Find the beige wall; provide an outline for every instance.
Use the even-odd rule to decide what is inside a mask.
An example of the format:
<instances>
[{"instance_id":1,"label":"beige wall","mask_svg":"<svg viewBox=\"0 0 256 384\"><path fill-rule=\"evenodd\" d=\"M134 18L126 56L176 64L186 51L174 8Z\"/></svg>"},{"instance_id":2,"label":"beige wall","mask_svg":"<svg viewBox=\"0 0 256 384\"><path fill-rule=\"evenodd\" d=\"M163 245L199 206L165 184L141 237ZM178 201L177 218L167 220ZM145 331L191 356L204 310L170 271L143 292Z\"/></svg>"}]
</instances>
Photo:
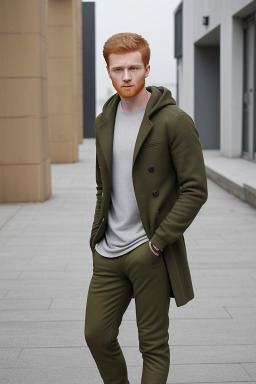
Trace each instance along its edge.
<instances>
[{"instance_id":1,"label":"beige wall","mask_svg":"<svg viewBox=\"0 0 256 384\"><path fill-rule=\"evenodd\" d=\"M82 8L81 0L0 0L0 7L0 168L0 202L16 202L43 201L51 197L51 162L73 162L78 160L78 143L82 142Z\"/></svg>"},{"instance_id":2,"label":"beige wall","mask_svg":"<svg viewBox=\"0 0 256 384\"><path fill-rule=\"evenodd\" d=\"M1 56L0 67L0 202L33 201L43 201L51 196L51 180L48 133L47 82L47 44L46 40L47 22L46 18L47 12L47 0L0 0L0 52Z\"/></svg>"},{"instance_id":3,"label":"beige wall","mask_svg":"<svg viewBox=\"0 0 256 384\"><path fill-rule=\"evenodd\" d=\"M81 109L81 87L79 81L81 85L81 43L82 37L81 16L81 1L75 0L49 0L48 7L48 82L49 102L48 100L49 114L50 150L52 163L68 163L78 161L78 143L82 141L82 137L81 132L82 128Z\"/></svg>"}]
</instances>

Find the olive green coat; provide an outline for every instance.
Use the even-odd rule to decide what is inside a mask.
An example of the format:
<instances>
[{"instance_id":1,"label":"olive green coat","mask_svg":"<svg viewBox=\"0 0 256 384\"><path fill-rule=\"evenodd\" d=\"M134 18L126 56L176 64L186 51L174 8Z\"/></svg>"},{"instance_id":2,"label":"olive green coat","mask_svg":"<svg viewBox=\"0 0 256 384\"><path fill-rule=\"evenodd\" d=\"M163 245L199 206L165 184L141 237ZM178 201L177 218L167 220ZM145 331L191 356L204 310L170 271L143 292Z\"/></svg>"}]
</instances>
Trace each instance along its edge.
<instances>
[{"instance_id":1,"label":"olive green coat","mask_svg":"<svg viewBox=\"0 0 256 384\"><path fill-rule=\"evenodd\" d=\"M143 226L148 237L156 247L162 249L168 272L171 286L171 296L175 298L176 306L182 306L194 297L193 289L183 234L195 217L207 198L207 182L203 157L198 134L193 121L189 115L175 105L176 103L168 89L164 87L149 86L145 88L152 93L148 102L135 144L132 166L132 177L134 190ZM96 153L96 170L97 198L94 219L91 232L90 241L91 250L94 251L95 245L104 234L107 223L108 214L111 198L111 178L113 137L116 109L121 97L116 93L105 103L102 113L98 115L95 121Z\"/></svg>"}]
</instances>

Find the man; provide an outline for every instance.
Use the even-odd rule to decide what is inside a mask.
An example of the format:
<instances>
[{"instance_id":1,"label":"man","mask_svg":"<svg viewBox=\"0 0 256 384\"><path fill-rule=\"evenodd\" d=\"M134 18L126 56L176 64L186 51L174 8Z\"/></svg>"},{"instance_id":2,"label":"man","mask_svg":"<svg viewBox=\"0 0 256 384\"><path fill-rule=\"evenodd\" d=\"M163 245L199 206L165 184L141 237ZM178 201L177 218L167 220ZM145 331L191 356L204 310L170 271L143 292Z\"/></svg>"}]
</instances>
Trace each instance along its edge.
<instances>
[{"instance_id":1,"label":"man","mask_svg":"<svg viewBox=\"0 0 256 384\"><path fill-rule=\"evenodd\" d=\"M177 306L182 306L194 297L183 234L195 217L207 198L207 184L203 157L197 131L192 118L178 107L169 90L164 87L145 86L145 79L150 73L150 51L147 41L139 35L132 33L119 33L109 38L104 45L103 54L106 61L108 74L117 93L110 97L104 105L102 113L95 119L97 200L90 239L90 245L93 257L93 274L88 292L85 321L85 339L105 384L129 384L126 363L117 339L118 334L123 315L134 296L139 340L139 347L143 360L142 384L166 384L169 368L169 320L168 316L170 297L174 297Z\"/></svg>"}]
</instances>

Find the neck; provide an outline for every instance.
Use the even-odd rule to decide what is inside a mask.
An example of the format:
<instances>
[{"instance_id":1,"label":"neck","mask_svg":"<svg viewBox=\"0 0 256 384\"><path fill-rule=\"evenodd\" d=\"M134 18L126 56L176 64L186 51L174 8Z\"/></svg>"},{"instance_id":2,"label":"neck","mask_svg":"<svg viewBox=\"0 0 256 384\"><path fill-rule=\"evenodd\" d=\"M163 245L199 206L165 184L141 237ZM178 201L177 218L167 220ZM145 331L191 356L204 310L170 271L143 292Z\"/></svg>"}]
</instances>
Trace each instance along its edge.
<instances>
[{"instance_id":1,"label":"neck","mask_svg":"<svg viewBox=\"0 0 256 384\"><path fill-rule=\"evenodd\" d=\"M149 91L147 91L145 87L135 96L130 98L127 98L120 96L121 100L122 108L124 112L132 112L136 110L140 109L146 106L151 94Z\"/></svg>"}]
</instances>

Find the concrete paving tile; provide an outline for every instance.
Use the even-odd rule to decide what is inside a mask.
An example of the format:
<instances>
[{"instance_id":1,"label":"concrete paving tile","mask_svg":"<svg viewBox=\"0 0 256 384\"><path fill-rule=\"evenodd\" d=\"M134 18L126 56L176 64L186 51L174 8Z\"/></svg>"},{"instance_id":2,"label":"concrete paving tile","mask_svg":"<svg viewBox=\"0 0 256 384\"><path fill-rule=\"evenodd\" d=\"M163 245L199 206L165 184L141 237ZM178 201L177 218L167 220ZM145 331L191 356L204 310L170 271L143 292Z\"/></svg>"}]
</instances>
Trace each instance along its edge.
<instances>
[{"instance_id":1,"label":"concrete paving tile","mask_svg":"<svg viewBox=\"0 0 256 384\"><path fill-rule=\"evenodd\" d=\"M1 299L5 297L7 295L8 291L8 289L0 289L0 297Z\"/></svg>"},{"instance_id":2,"label":"concrete paving tile","mask_svg":"<svg viewBox=\"0 0 256 384\"><path fill-rule=\"evenodd\" d=\"M8 241L13 238L13 230L5 227L0 227L1 231L0 232L0 242L1 244L3 240L5 243L8 239ZM15 231L16 236L21 236L24 231L22 228L20 229Z\"/></svg>"},{"instance_id":3,"label":"concrete paving tile","mask_svg":"<svg viewBox=\"0 0 256 384\"><path fill-rule=\"evenodd\" d=\"M19 204L1 203L0 206L0 228L2 229L20 210L23 206L23 204Z\"/></svg>"},{"instance_id":4,"label":"concrete paving tile","mask_svg":"<svg viewBox=\"0 0 256 384\"><path fill-rule=\"evenodd\" d=\"M175 309L170 308L169 313L170 320L175 319L226 319L231 317L224 307L212 306L207 305L209 306L202 306L200 307L198 306L194 308L193 307L181 309L182 308L173 308Z\"/></svg>"},{"instance_id":5,"label":"concrete paving tile","mask_svg":"<svg viewBox=\"0 0 256 384\"><path fill-rule=\"evenodd\" d=\"M191 364L189 365L170 365L169 376L168 374L167 384L200 383L206 384L207 383L222 383L239 382L243 381L246 382L251 381L249 376L242 367L238 364L217 364L219 365L211 364ZM137 379L141 377L141 367L128 367L129 377L131 384L139 384L139 380Z\"/></svg>"},{"instance_id":6,"label":"concrete paving tile","mask_svg":"<svg viewBox=\"0 0 256 384\"><path fill-rule=\"evenodd\" d=\"M42 310L38 309L31 309L27 310L18 310L20 311L12 310L0 310L0 322L31 322L38 321L36 322L55 321L83 321L85 316L84 315L85 310L81 309L74 310L74 309L70 310L66 309L46 309Z\"/></svg>"},{"instance_id":7,"label":"concrete paving tile","mask_svg":"<svg viewBox=\"0 0 256 384\"><path fill-rule=\"evenodd\" d=\"M99 384L102 382L101 378L96 368L74 368L70 367L66 368L56 368L52 367L48 369L38 367L29 369L25 368L0 369L0 378L4 384L71 384L80 384L82 383Z\"/></svg>"},{"instance_id":8,"label":"concrete paving tile","mask_svg":"<svg viewBox=\"0 0 256 384\"><path fill-rule=\"evenodd\" d=\"M214 276L209 273L208 276L198 276L195 280L195 286L207 287L211 287L215 288L216 287L220 288L220 287L224 288L231 287L237 287L237 281L238 277L237 276L223 275ZM239 278L243 287L255 288L255 293L256 291L256 281L248 274L242 274L241 272L241 276Z\"/></svg>"},{"instance_id":9,"label":"concrete paving tile","mask_svg":"<svg viewBox=\"0 0 256 384\"><path fill-rule=\"evenodd\" d=\"M21 257L21 260L16 260L12 259L8 260L1 260L1 269L2 271L6 270L13 271L19 271L23 268L22 267L26 266L31 258L22 259Z\"/></svg>"},{"instance_id":10,"label":"concrete paving tile","mask_svg":"<svg viewBox=\"0 0 256 384\"><path fill-rule=\"evenodd\" d=\"M248 306L255 306L255 297L247 296L243 295L236 297L237 296L231 297L226 297L228 296L220 297L221 296L215 297L211 297L210 302L208 297L201 297L203 296L198 297L198 293L194 299L189 302L186 306L192 308L192 307L211 306L219 306L223 307L230 306L238 306L241 308ZM171 306L175 307L177 308L173 302L171 300Z\"/></svg>"},{"instance_id":11,"label":"concrete paving tile","mask_svg":"<svg viewBox=\"0 0 256 384\"><path fill-rule=\"evenodd\" d=\"M256 380L256 359L255 357L254 363L243 363L242 365L246 371L249 375L252 380Z\"/></svg>"},{"instance_id":12,"label":"concrete paving tile","mask_svg":"<svg viewBox=\"0 0 256 384\"><path fill-rule=\"evenodd\" d=\"M245 325L243 317L240 319L236 319L194 320L192 319L188 321L182 320L177 321L173 320L170 327L171 343L175 345L219 345L250 344L256 344L255 322L254 319L248 320Z\"/></svg>"},{"instance_id":13,"label":"concrete paving tile","mask_svg":"<svg viewBox=\"0 0 256 384\"><path fill-rule=\"evenodd\" d=\"M32 255L29 255L29 252L26 252L25 248L23 253L21 248L20 250L16 252L12 250L13 251L6 251L2 250L0 256L0 258L1 264L5 262L10 262L8 263L17 262L22 262L26 263L30 261L32 257Z\"/></svg>"},{"instance_id":14,"label":"concrete paving tile","mask_svg":"<svg viewBox=\"0 0 256 384\"><path fill-rule=\"evenodd\" d=\"M13 288L14 290L19 288L18 287L22 289L49 289L47 290L54 289L61 289L61 288L65 289L68 283L71 290L75 289L82 288L82 279L81 281L73 279L38 279L37 280L33 279L29 280L30 279L20 279L22 280L16 279L18 280L4 280L0 281L0 288L3 289L8 289Z\"/></svg>"},{"instance_id":15,"label":"concrete paving tile","mask_svg":"<svg viewBox=\"0 0 256 384\"><path fill-rule=\"evenodd\" d=\"M6 263L3 267L1 262L1 270L3 274L5 271L9 271L13 272L18 271L18 272L25 271L62 271L66 269L66 264L65 262L61 263L56 263L56 264L48 262L49 263L43 263L27 264L27 263L22 266L9 265Z\"/></svg>"},{"instance_id":16,"label":"concrete paving tile","mask_svg":"<svg viewBox=\"0 0 256 384\"><path fill-rule=\"evenodd\" d=\"M196 282L194 283L195 287L194 291L195 295L198 299L205 297L211 298L214 297L216 298L221 297L243 297L249 295L250 295L256 299L256 292L253 291L251 287L243 287L240 283L240 286L230 288L230 287L224 288L226 287L222 287L202 288L201 290L200 286L196 286Z\"/></svg>"},{"instance_id":17,"label":"concrete paving tile","mask_svg":"<svg viewBox=\"0 0 256 384\"><path fill-rule=\"evenodd\" d=\"M16 364L17 359L21 351L21 348L0 348L0 368L4 368L11 367L15 366ZM0 382L2 383L1 379L1 375L0 378ZM0 371L1 373L1 369Z\"/></svg>"},{"instance_id":18,"label":"concrete paving tile","mask_svg":"<svg viewBox=\"0 0 256 384\"><path fill-rule=\"evenodd\" d=\"M0 334L0 344L2 348L14 348L37 347L80 347L85 345L84 334L84 325L82 321L64 321L60 322L56 321L48 322L20 322L1 323Z\"/></svg>"},{"instance_id":19,"label":"concrete paving tile","mask_svg":"<svg viewBox=\"0 0 256 384\"><path fill-rule=\"evenodd\" d=\"M29 368L38 367L79 367L83 368L90 367L95 367L95 362L87 346L82 347L78 347L58 348L55 347L51 348L24 348L16 361L15 367L25 367Z\"/></svg>"},{"instance_id":20,"label":"concrete paving tile","mask_svg":"<svg viewBox=\"0 0 256 384\"><path fill-rule=\"evenodd\" d=\"M9 239L6 243L4 249L6 249L9 247L18 247L22 246L27 245L30 247L34 245L39 246L40 246L41 243L43 239L43 236L37 236L24 238L23 236L19 238Z\"/></svg>"},{"instance_id":21,"label":"concrete paving tile","mask_svg":"<svg viewBox=\"0 0 256 384\"><path fill-rule=\"evenodd\" d=\"M238 364L194 364L190 364L186 365L171 365L168 378L167 383L208 383L215 382L219 383L233 381L244 381L251 380L249 376L243 368Z\"/></svg>"},{"instance_id":22,"label":"concrete paving tile","mask_svg":"<svg viewBox=\"0 0 256 384\"><path fill-rule=\"evenodd\" d=\"M254 260L248 258L249 260L238 261L234 260L232 261L224 260L215 260L214 262L210 261L206 262L204 257L203 259L203 256L201 260L198 258L196 261L190 262L192 268L196 268L200 270L201 268L204 269L207 267L211 270L218 269L216 270L223 269L227 269L230 265L231 261L232 263L232 269L237 269L242 270L245 262L248 269L248 267L254 270L255 268L255 264Z\"/></svg>"},{"instance_id":23,"label":"concrete paving tile","mask_svg":"<svg viewBox=\"0 0 256 384\"><path fill-rule=\"evenodd\" d=\"M170 347L171 363L174 364L203 364L207 363L209 364L213 363L216 364L235 363L239 364L240 363L255 362L256 350L256 345L212 345L202 346L204 345L196 346L180 346L176 345Z\"/></svg>"},{"instance_id":24,"label":"concrete paving tile","mask_svg":"<svg viewBox=\"0 0 256 384\"><path fill-rule=\"evenodd\" d=\"M2 251L5 247L8 241L8 238L4 238L6 239L2 239L0 243L0 247L1 253Z\"/></svg>"},{"instance_id":25,"label":"concrete paving tile","mask_svg":"<svg viewBox=\"0 0 256 384\"><path fill-rule=\"evenodd\" d=\"M12 368L0 368L0 382L6 384L21 384L22 382L22 378L19 370L15 370Z\"/></svg>"},{"instance_id":26,"label":"concrete paving tile","mask_svg":"<svg viewBox=\"0 0 256 384\"><path fill-rule=\"evenodd\" d=\"M37 288L32 291L30 288L24 289L18 289L2 290L6 293L3 295L7 298L13 299L13 298L17 299L21 298L22 299L34 299L38 298L43 299L56 297L57 298L61 298L65 297L68 299L74 298L74 299L86 297L87 293L89 282L85 283L82 289L67 289L69 288L62 289L58 287L41 289Z\"/></svg>"},{"instance_id":27,"label":"concrete paving tile","mask_svg":"<svg viewBox=\"0 0 256 384\"><path fill-rule=\"evenodd\" d=\"M235 365L219 365L218 368L214 365L187 365L185 366L171 366L169 375L167 383L210 383L214 382L218 383L223 382L230 382L230 380L235 380L240 382L241 379L246 380L249 378L243 371L239 365L233 366Z\"/></svg>"},{"instance_id":28,"label":"concrete paving tile","mask_svg":"<svg viewBox=\"0 0 256 384\"><path fill-rule=\"evenodd\" d=\"M22 271L19 277L19 280L39 280L37 279L46 280L60 280L58 279L65 280L73 280L84 279L84 275L86 271L84 265L82 265L80 269L81 270L73 271L62 270L60 271L51 271L49 265L49 270L43 271Z\"/></svg>"},{"instance_id":29,"label":"concrete paving tile","mask_svg":"<svg viewBox=\"0 0 256 384\"><path fill-rule=\"evenodd\" d=\"M88 286L89 288L89 282L85 282L83 288L84 289L62 289L58 287L57 288L39 289L37 288L32 290L28 288L29 289L16 289L4 290L6 299L35 299L39 298L40 299L51 299L54 297L58 298L62 298L66 297L68 299L82 299L87 296Z\"/></svg>"},{"instance_id":30,"label":"concrete paving tile","mask_svg":"<svg viewBox=\"0 0 256 384\"><path fill-rule=\"evenodd\" d=\"M67 264L66 271L80 271L81 269L81 268L92 275L93 271L92 257L91 253L88 257L87 255L87 259L84 260L82 264L81 261L77 262L76 261L71 263L72 262L68 262Z\"/></svg>"},{"instance_id":31,"label":"concrete paving tile","mask_svg":"<svg viewBox=\"0 0 256 384\"><path fill-rule=\"evenodd\" d=\"M85 308L87 295L87 291L85 297L79 299L75 298L69 299L71 298L53 298L53 299L49 308L52 309L76 309Z\"/></svg>"},{"instance_id":32,"label":"concrete paving tile","mask_svg":"<svg viewBox=\"0 0 256 384\"><path fill-rule=\"evenodd\" d=\"M221 269L215 270L211 269L210 274L213 277L223 277L227 276L228 277L232 277L240 280L248 275L252 275L253 273L251 269L245 267L241 270L231 268L227 269ZM198 276L208 276L209 274L209 269L207 268L204 270L203 268L198 271L197 269L193 270L193 268L191 268L194 275L195 275L196 277L198 272ZM256 274L256 269L255 272Z\"/></svg>"},{"instance_id":33,"label":"concrete paving tile","mask_svg":"<svg viewBox=\"0 0 256 384\"><path fill-rule=\"evenodd\" d=\"M37 300L29 299L0 299L0 311L12 310L16 311L23 310L31 310L46 309L50 308L51 303L52 299L35 299Z\"/></svg>"},{"instance_id":34,"label":"concrete paving tile","mask_svg":"<svg viewBox=\"0 0 256 384\"><path fill-rule=\"evenodd\" d=\"M20 275L21 272L19 271L5 271L1 270L0 273L0 280L10 280L17 279Z\"/></svg>"}]
</instances>

